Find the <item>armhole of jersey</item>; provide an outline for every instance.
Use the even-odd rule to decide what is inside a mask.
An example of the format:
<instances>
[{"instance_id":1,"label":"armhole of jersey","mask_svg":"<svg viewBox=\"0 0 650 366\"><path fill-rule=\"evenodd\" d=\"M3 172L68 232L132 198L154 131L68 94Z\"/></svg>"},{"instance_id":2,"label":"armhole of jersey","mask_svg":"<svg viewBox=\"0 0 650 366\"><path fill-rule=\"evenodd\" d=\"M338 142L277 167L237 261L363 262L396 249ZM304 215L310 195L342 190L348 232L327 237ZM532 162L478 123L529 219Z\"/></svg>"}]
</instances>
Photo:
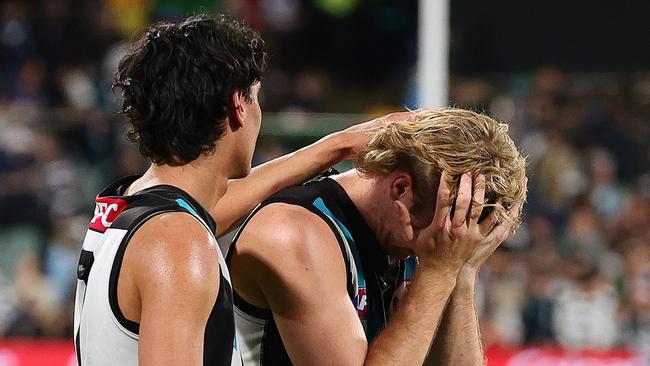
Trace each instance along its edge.
<instances>
[{"instance_id":1,"label":"armhole of jersey","mask_svg":"<svg viewBox=\"0 0 650 366\"><path fill-rule=\"evenodd\" d=\"M347 292L352 302L358 290L354 288L353 274L347 247L347 241L340 229L333 220L325 213L312 204L307 207L303 200L286 197L285 198L271 199L257 205L251 212L242 224L233 238L226 257L226 263L229 263L231 257L238 240L245 227L256 213L264 207L273 203L281 203L300 206L316 215L327 224L333 233L338 243L345 265L347 285ZM249 315L257 317L261 319L272 319L272 312L268 309L264 309L254 306L238 295L233 285L234 302L235 306Z\"/></svg>"},{"instance_id":2,"label":"armhole of jersey","mask_svg":"<svg viewBox=\"0 0 650 366\"><path fill-rule=\"evenodd\" d=\"M263 309L251 304L240 296L233 288L233 303L235 307L247 315L251 316L255 318L268 321L273 319L273 315L271 309Z\"/></svg>"},{"instance_id":3,"label":"armhole of jersey","mask_svg":"<svg viewBox=\"0 0 650 366\"><path fill-rule=\"evenodd\" d=\"M256 214L263 208L271 204L276 203L281 203L299 206L313 212L309 207L304 206L302 201L300 199L291 197L277 198L279 197L270 197L265 201L257 205L250 213L241 225L235 234L228 249L226 256L226 263L229 263L230 259L235 248L238 240L242 233L244 229L253 217Z\"/></svg>"},{"instance_id":4,"label":"armhole of jersey","mask_svg":"<svg viewBox=\"0 0 650 366\"><path fill-rule=\"evenodd\" d=\"M108 298L111 311L120 326L137 336L139 333L139 323L126 319L119 306L117 291L118 289L118 282L124 256L127 247L130 240L138 229L145 223L152 218L161 214L173 212L186 212L194 217L194 214L183 207L179 206L169 206L161 209L157 209L153 211L149 210L137 217L128 227L128 233L121 241L115 256L113 262L109 279L108 292ZM127 333L128 336L133 336Z\"/></svg>"},{"instance_id":5,"label":"armhole of jersey","mask_svg":"<svg viewBox=\"0 0 650 366\"><path fill-rule=\"evenodd\" d=\"M243 230L255 214L262 208L267 204L260 203L252 210L248 216L244 221L235 234L227 251L225 260L228 265L231 257L237 242Z\"/></svg>"},{"instance_id":6,"label":"armhole of jersey","mask_svg":"<svg viewBox=\"0 0 650 366\"><path fill-rule=\"evenodd\" d=\"M273 203L282 203L300 206L316 215L327 224L333 233L338 243L345 265L347 285L347 290L352 302L357 292L356 284L357 280L354 275L356 274L356 267L354 263L350 261L350 257L348 254L349 246L348 242L340 228L331 216L315 205L315 202L323 199L319 197L314 201L307 204L304 199L296 198L286 197L284 198L272 199L264 203L267 205Z\"/></svg>"},{"instance_id":7,"label":"armhole of jersey","mask_svg":"<svg viewBox=\"0 0 650 366\"><path fill-rule=\"evenodd\" d=\"M243 313L258 319L267 320L272 320L273 318L272 313L270 309L263 309L251 304L239 295L233 284L232 288L233 298L233 305ZM228 249L225 260L228 265L237 242L244 229L253 217L261 208L265 207L267 203L265 202L257 205L250 213L239 228L235 234Z\"/></svg>"}]
</instances>

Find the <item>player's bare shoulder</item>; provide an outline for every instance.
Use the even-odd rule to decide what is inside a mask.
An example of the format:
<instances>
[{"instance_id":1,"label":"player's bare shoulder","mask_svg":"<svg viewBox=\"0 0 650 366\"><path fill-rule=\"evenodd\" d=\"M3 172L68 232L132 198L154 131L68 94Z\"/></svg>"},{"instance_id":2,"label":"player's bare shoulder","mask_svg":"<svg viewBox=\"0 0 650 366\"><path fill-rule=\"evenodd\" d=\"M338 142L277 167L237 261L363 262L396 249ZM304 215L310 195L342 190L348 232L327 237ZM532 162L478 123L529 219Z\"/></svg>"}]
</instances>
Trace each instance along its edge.
<instances>
[{"instance_id":1,"label":"player's bare shoulder","mask_svg":"<svg viewBox=\"0 0 650 366\"><path fill-rule=\"evenodd\" d=\"M131 274L136 286L141 289L147 287L155 287L162 291L176 291L177 287L184 287L189 291L196 291L198 296L204 292L217 295L219 283L219 270L218 247L216 241L205 226L190 214L183 212L172 212L158 215L152 218L142 225L134 234L124 257L123 270L126 274ZM131 276L120 276L126 280Z\"/></svg>"},{"instance_id":2,"label":"player's bare shoulder","mask_svg":"<svg viewBox=\"0 0 650 366\"><path fill-rule=\"evenodd\" d=\"M321 218L303 207L284 203L273 203L260 209L245 226L238 238L235 251L230 263L234 275L240 277L235 280L235 286L249 279L264 287L265 282L290 285L294 289L311 286L320 278L341 278L344 285L345 273L345 266L336 237L330 228ZM246 267L246 271L240 270Z\"/></svg>"},{"instance_id":3,"label":"player's bare shoulder","mask_svg":"<svg viewBox=\"0 0 650 366\"><path fill-rule=\"evenodd\" d=\"M313 255L326 255L330 254L339 255L336 238L325 222L315 214L300 206L283 203L272 203L262 208L255 214L242 231L237 244L237 254L262 255L267 258L271 255L280 257L288 260L292 258L308 262Z\"/></svg>"}]
</instances>

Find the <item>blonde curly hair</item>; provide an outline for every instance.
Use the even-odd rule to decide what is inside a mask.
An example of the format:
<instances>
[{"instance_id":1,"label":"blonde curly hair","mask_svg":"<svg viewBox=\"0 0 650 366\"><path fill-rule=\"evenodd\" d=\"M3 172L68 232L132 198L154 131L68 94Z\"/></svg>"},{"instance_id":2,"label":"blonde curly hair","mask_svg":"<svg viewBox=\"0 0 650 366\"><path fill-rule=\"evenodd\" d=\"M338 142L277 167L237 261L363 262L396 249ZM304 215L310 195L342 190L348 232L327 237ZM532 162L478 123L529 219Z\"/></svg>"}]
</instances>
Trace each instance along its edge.
<instances>
[{"instance_id":1,"label":"blonde curly hair","mask_svg":"<svg viewBox=\"0 0 650 366\"><path fill-rule=\"evenodd\" d=\"M509 219L506 211L515 204L524 202L526 198L525 169L525 160L508 134L508 125L497 121L485 115L467 110L452 108L414 111L415 117L409 120L397 121L385 120L379 123L378 129L366 148L359 155L354 163L358 171L367 176L385 176L395 171L404 171L410 173L414 180L414 212L434 204L442 170L446 171L451 177L450 186L454 200L457 194L460 178L463 173L470 172L474 177L483 173L486 179L486 206L491 208L483 211L484 217L491 209L496 210L499 223ZM513 230L517 227L521 220L520 214L516 220Z\"/></svg>"}]
</instances>

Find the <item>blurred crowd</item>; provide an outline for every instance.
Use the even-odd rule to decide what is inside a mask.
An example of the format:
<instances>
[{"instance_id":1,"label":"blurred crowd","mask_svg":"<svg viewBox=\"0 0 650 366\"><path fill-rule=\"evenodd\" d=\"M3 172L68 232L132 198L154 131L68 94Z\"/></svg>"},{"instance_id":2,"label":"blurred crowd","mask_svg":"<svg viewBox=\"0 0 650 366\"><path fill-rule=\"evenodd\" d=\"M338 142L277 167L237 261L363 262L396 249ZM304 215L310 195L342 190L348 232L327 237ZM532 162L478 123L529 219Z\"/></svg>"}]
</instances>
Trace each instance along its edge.
<instances>
[{"instance_id":1,"label":"blurred crowd","mask_svg":"<svg viewBox=\"0 0 650 366\"><path fill-rule=\"evenodd\" d=\"M452 99L461 104L480 106L498 119L508 121L512 135L528 157L529 194L523 227L493 255L482 272L479 301L484 344L510 346L525 344L560 345L567 348L609 349L617 346L640 347L650 352L650 172L649 168L650 146L650 84L648 78L631 79L609 75L567 75L556 69L546 68L537 71L524 80L516 76L503 78L500 89L484 81L459 78L452 85Z\"/></svg>"},{"instance_id":2,"label":"blurred crowd","mask_svg":"<svg viewBox=\"0 0 650 366\"><path fill-rule=\"evenodd\" d=\"M78 251L93 208L93 195L117 176L142 172L147 166L124 136L125 123L116 112L118 99L111 89L111 77L124 50L124 41L151 21L179 18L196 11L225 10L243 18L260 30L269 43L272 69L263 82L262 109L271 112L352 112L369 114L415 106L413 82L415 59L415 4L398 6L396 1L378 1L376 5L360 7L360 1L226 0L205 5L206 1L47 0L37 1L3 0L0 9L0 337L69 337L72 333L72 313ZM452 75L450 82L451 104L486 112L509 123L512 136L528 157L529 193L524 226L493 255L481 273L478 301L484 345L514 346L532 344L556 345L571 348L649 347L650 341L650 73L577 74L549 67L524 73L474 76ZM290 149L286 140L261 136L255 161L261 163Z\"/></svg>"}]
</instances>

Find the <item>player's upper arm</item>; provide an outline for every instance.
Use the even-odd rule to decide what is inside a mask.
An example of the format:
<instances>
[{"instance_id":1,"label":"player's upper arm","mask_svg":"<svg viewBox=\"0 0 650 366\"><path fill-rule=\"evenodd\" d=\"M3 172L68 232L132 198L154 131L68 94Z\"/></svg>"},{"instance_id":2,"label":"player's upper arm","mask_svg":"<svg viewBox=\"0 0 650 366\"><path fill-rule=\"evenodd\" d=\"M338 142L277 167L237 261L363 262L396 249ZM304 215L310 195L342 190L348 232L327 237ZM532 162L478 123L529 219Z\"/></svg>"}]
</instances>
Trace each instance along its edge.
<instances>
[{"instance_id":1,"label":"player's upper arm","mask_svg":"<svg viewBox=\"0 0 650 366\"><path fill-rule=\"evenodd\" d=\"M268 302L288 353L293 363L314 365L323 364L360 365L364 362L367 349L367 343L361 323L347 292L345 264L335 236L325 222L314 214L301 207L283 204L270 204L254 216L243 231L237 243L237 256L252 265L257 266L255 281Z\"/></svg>"},{"instance_id":2,"label":"player's upper arm","mask_svg":"<svg viewBox=\"0 0 650 366\"><path fill-rule=\"evenodd\" d=\"M220 280L218 255L216 242L205 227L188 213L176 213L160 214L147 222L134 234L129 245L129 265L135 265L138 270L134 272L141 303L139 350L139 360L141 365L200 365L203 361L203 338L208 317L216 301Z\"/></svg>"}]
</instances>

